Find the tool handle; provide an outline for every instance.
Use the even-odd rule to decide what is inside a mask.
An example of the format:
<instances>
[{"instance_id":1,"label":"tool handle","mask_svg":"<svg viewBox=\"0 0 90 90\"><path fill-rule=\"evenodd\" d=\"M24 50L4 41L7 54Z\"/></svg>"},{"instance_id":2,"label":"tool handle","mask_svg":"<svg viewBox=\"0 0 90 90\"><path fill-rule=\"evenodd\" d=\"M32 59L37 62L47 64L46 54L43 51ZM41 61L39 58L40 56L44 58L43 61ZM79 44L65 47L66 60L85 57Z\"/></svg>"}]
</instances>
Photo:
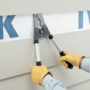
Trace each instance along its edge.
<instances>
[{"instance_id":1,"label":"tool handle","mask_svg":"<svg viewBox=\"0 0 90 90\"><path fill-rule=\"evenodd\" d=\"M41 64L42 66L41 61L37 61L36 64L37 66L41 66Z\"/></svg>"},{"instance_id":2,"label":"tool handle","mask_svg":"<svg viewBox=\"0 0 90 90\"><path fill-rule=\"evenodd\" d=\"M63 50L59 47L56 41L53 37L54 36L50 34L49 37L49 39L51 39L53 43L59 52L60 56L65 56L65 54ZM73 65L66 61L67 65L68 63L68 68L71 69L73 68Z\"/></svg>"},{"instance_id":3,"label":"tool handle","mask_svg":"<svg viewBox=\"0 0 90 90\"><path fill-rule=\"evenodd\" d=\"M37 56L36 64L37 66L41 66L41 60L40 55L39 42L40 41L36 40L34 42L36 50L36 58Z\"/></svg>"},{"instance_id":4,"label":"tool handle","mask_svg":"<svg viewBox=\"0 0 90 90\"><path fill-rule=\"evenodd\" d=\"M73 68L73 65L70 63L66 61L64 61L68 64L68 68L71 69ZM63 51L59 53L61 56L65 56L65 55L64 51Z\"/></svg>"}]
</instances>

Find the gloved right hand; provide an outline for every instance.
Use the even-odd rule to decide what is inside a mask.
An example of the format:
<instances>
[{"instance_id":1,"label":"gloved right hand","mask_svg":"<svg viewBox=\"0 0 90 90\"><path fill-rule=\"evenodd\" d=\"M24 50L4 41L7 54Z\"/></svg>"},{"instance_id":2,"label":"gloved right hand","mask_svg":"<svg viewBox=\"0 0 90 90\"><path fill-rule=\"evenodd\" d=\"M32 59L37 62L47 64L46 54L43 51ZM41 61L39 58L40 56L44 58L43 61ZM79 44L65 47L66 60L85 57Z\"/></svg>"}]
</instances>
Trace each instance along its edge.
<instances>
[{"instance_id":1,"label":"gloved right hand","mask_svg":"<svg viewBox=\"0 0 90 90\"><path fill-rule=\"evenodd\" d=\"M39 84L41 85L42 81L43 78L48 74L50 74L52 76L51 72L48 70L46 66L33 66L32 69L32 73L31 71L32 77L32 79L34 83Z\"/></svg>"},{"instance_id":2,"label":"gloved right hand","mask_svg":"<svg viewBox=\"0 0 90 90\"><path fill-rule=\"evenodd\" d=\"M74 66L78 66L80 69L80 61L84 58L86 57L84 56L80 56L73 54L69 52L64 53L67 55L59 57L59 61L63 64L64 64L65 67L68 68L68 64L64 61L66 61L73 65Z\"/></svg>"}]
</instances>

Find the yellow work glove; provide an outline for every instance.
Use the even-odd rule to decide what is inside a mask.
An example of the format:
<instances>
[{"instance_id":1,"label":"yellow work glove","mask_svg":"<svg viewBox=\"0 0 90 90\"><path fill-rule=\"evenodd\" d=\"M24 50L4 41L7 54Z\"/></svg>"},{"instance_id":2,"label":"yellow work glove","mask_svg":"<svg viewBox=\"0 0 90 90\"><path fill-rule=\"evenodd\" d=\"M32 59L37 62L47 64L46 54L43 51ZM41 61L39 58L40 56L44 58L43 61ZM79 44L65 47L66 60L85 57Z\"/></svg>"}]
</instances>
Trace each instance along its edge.
<instances>
[{"instance_id":1,"label":"yellow work glove","mask_svg":"<svg viewBox=\"0 0 90 90\"><path fill-rule=\"evenodd\" d=\"M51 72L48 70L46 66L33 66L32 69L32 73L31 71L32 77L32 79L34 83L39 84L41 85L42 81L43 78L48 74L50 74L52 76Z\"/></svg>"},{"instance_id":2,"label":"yellow work glove","mask_svg":"<svg viewBox=\"0 0 90 90\"><path fill-rule=\"evenodd\" d=\"M84 58L86 57L84 56L80 56L73 54L69 52L64 53L67 55L59 57L59 61L63 64L64 64L65 67L68 68L68 64L64 61L66 61L73 65L74 66L78 66L80 69L80 61Z\"/></svg>"}]
</instances>

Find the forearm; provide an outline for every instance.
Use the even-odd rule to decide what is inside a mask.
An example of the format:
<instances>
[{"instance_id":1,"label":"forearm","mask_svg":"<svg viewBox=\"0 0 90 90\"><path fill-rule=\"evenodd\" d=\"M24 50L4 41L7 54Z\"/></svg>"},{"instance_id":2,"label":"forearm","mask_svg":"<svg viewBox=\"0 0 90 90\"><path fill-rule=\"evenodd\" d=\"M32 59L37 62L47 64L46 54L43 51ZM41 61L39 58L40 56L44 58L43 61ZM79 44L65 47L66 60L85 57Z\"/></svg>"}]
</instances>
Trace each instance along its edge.
<instances>
[{"instance_id":1,"label":"forearm","mask_svg":"<svg viewBox=\"0 0 90 90\"><path fill-rule=\"evenodd\" d=\"M45 90L66 90L64 86L52 77L53 76L47 75L47 77L46 75L42 81L42 85L44 86Z\"/></svg>"},{"instance_id":2,"label":"forearm","mask_svg":"<svg viewBox=\"0 0 90 90\"><path fill-rule=\"evenodd\" d=\"M84 58L83 60L82 58L81 65L81 69L82 69L87 72L90 72L90 58L88 59L89 58Z\"/></svg>"}]
</instances>

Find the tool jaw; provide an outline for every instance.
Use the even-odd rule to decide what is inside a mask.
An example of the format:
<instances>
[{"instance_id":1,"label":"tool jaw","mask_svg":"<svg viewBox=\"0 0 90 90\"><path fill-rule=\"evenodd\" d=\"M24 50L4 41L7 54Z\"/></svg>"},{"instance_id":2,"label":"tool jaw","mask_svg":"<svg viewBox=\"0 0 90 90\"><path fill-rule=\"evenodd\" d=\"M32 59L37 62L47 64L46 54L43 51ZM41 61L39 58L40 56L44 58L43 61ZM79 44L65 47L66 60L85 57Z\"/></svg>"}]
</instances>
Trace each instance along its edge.
<instances>
[{"instance_id":1,"label":"tool jaw","mask_svg":"<svg viewBox=\"0 0 90 90\"><path fill-rule=\"evenodd\" d=\"M37 42L35 41L41 38L46 37L48 36L49 38L50 33L44 21L42 14L33 14L33 18L34 26L34 42Z\"/></svg>"},{"instance_id":2,"label":"tool jaw","mask_svg":"<svg viewBox=\"0 0 90 90\"><path fill-rule=\"evenodd\" d=\"M44 37L43 36L43 31L42 31L39 29L35 28L34 31L34 42L40 38Z\"/></svg>"}]
</instances>

